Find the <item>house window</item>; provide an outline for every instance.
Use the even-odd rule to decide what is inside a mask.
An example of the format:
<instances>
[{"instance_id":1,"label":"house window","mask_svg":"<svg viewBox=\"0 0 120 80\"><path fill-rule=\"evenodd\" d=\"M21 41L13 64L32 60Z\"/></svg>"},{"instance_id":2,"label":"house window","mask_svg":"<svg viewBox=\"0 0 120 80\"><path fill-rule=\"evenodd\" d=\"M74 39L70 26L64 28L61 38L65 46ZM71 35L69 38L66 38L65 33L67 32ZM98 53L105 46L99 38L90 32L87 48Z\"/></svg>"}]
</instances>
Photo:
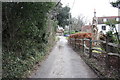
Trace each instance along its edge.
<instances>
[{"instance_id":1,"label":"house window","mask_svg":"<svg viewBox=\"0 0 120 80\"><path fill-rule=\"evenodd\" d=\"M109 21L105 18L104 17L103 22L106 22Z\"/></svg>"},{"instance_id":2,"label":"house window","mask_svg":"<svg viewBox=\"0 0 120 80\"><path fill-rule=\"evenodd\" d=\"M102 30L106 30L106 26L102 26Z\"/></svg>"},{"instance_id":3,"label":"house window","mask_svg":"<svg viewBox=\"0 0 120 80\"><path fill-rule=\"evenodd\" d=\"M119 18L116 18L116 21L119 21Z\"/></svg>"}]
</instances>

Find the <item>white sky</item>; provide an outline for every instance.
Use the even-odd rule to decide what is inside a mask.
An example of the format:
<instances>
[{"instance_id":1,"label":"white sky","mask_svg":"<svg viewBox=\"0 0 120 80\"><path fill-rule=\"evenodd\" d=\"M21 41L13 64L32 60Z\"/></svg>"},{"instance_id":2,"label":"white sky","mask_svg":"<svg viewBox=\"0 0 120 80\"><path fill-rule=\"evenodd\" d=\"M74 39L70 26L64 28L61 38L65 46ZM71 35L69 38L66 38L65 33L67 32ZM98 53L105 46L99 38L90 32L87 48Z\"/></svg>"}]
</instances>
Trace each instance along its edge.
<instances>
[{"instance_id":1,"label":"white sky","mask_svg":"<svg viewBox=\"0 0 120 80\"><path fill-rule=\"evenodd\" d=\"M91 20L94 15L94 9L96 9L96 15L97 17L108 16L118 16L118 9L113 7L112 6L110 3L112 1L117 1L115 0L75 0L75 1L75 4L74 2L74 1L74 0L61 0L61 1L63 5L63 6L68 5L69 5L69 7L73 9L69 12L71 12L72 16L72 17L76 17L80 15L85 16L87 19L88 20L91 22ZM74 3L74 6L73 5L73 3ZM73 8L71 7L73 6L73 7Z\"/></svg>"}]
</instances>

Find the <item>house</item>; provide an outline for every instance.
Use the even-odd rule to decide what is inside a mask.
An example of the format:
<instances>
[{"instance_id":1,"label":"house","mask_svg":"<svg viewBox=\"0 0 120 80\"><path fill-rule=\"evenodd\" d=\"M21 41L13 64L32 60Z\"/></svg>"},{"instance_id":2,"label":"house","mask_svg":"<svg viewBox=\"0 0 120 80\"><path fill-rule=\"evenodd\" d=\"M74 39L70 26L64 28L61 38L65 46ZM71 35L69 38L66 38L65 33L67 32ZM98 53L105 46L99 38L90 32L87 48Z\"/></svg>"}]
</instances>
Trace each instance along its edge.
<instances>
[{"instance_id":1,"label":"house","mask_svg":"<svg viewBox=\"0 0 120 80\"><path fill-rule=\"evenodd\" d=\"M120 16L108 16L104 17L97 17L97 23L98 21L97 26L99 31L98 32L102 31L105 35L107 31L112 30L111 27L105 24L106 22L115 21L120 22ZM120 24L116 24L116 27L120 35Z\"/></svg>"},{"instance_id":2,"label":"house","mask_svg":"<svg viewBox=\"0 0 120 80\"><path fill-rule=\"evenodd\" d=\"M119 24L114 25L116 26L119 35L120 35L120 14L118 16L105 16L105 17L96 17L96 11L94 11L94 16L92 20L92 25L86 25L86 26L83 26L81 30L82 32L90 32L93 33L95 35L93 36L95 40L98 40L100 35L100 32L102 32L103 34L106 34L106 32L108 32L109 30L111 30L115 32L115 30L112 30L112 28L108 25L105 24L106 22L115 21L119 22ZM120 11L120 10L119 10ZM119 13L120 13L120 12Z\"/></svg>"},{"instance_id":3,"label":"house","mask_svg":"<svg viewBox=\"0 0 120 80\"><path fill-rule=\"evenodd\" d=\"M59 25L56 31L56 35L61 36L63 35L64 31L63 27L59 27Z\"/></svg>"}]
</instances>

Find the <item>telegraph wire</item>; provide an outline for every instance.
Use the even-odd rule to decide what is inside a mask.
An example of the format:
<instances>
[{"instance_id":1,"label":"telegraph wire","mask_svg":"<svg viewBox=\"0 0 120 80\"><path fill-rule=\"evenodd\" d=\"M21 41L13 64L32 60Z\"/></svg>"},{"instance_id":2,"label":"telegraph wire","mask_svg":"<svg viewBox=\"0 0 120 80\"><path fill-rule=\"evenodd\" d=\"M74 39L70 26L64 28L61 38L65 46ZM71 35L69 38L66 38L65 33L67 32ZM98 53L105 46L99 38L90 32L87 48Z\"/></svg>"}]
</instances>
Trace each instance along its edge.
<instances>
[{"instance_id":1,"label":"telegraph wire","mask_svg":"<svg viewBox=\"0 0 120 80\"><path fill-rule=\"evenodd\" d=\"M73 9L75 2L75 0L74 0L71 10Z\"/></svg>"}]
</instances>

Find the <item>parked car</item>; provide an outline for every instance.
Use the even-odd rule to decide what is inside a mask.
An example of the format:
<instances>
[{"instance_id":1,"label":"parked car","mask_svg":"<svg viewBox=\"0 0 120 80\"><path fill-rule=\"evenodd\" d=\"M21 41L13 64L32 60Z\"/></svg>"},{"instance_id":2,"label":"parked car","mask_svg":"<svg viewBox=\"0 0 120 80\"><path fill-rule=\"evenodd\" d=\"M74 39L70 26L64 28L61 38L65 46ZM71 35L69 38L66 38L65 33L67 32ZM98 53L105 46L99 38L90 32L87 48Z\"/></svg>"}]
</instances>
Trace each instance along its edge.
<instances>
[{"instance_id":1,"label":"parked car","mask_svg":"<svg viewBox=\"0 0 120 80\"><path fill-rule=\"evenodd\" d=\"M64 34L65 37L69 37L71 35L68 34Z\"/></svg>"}]
</instances>

